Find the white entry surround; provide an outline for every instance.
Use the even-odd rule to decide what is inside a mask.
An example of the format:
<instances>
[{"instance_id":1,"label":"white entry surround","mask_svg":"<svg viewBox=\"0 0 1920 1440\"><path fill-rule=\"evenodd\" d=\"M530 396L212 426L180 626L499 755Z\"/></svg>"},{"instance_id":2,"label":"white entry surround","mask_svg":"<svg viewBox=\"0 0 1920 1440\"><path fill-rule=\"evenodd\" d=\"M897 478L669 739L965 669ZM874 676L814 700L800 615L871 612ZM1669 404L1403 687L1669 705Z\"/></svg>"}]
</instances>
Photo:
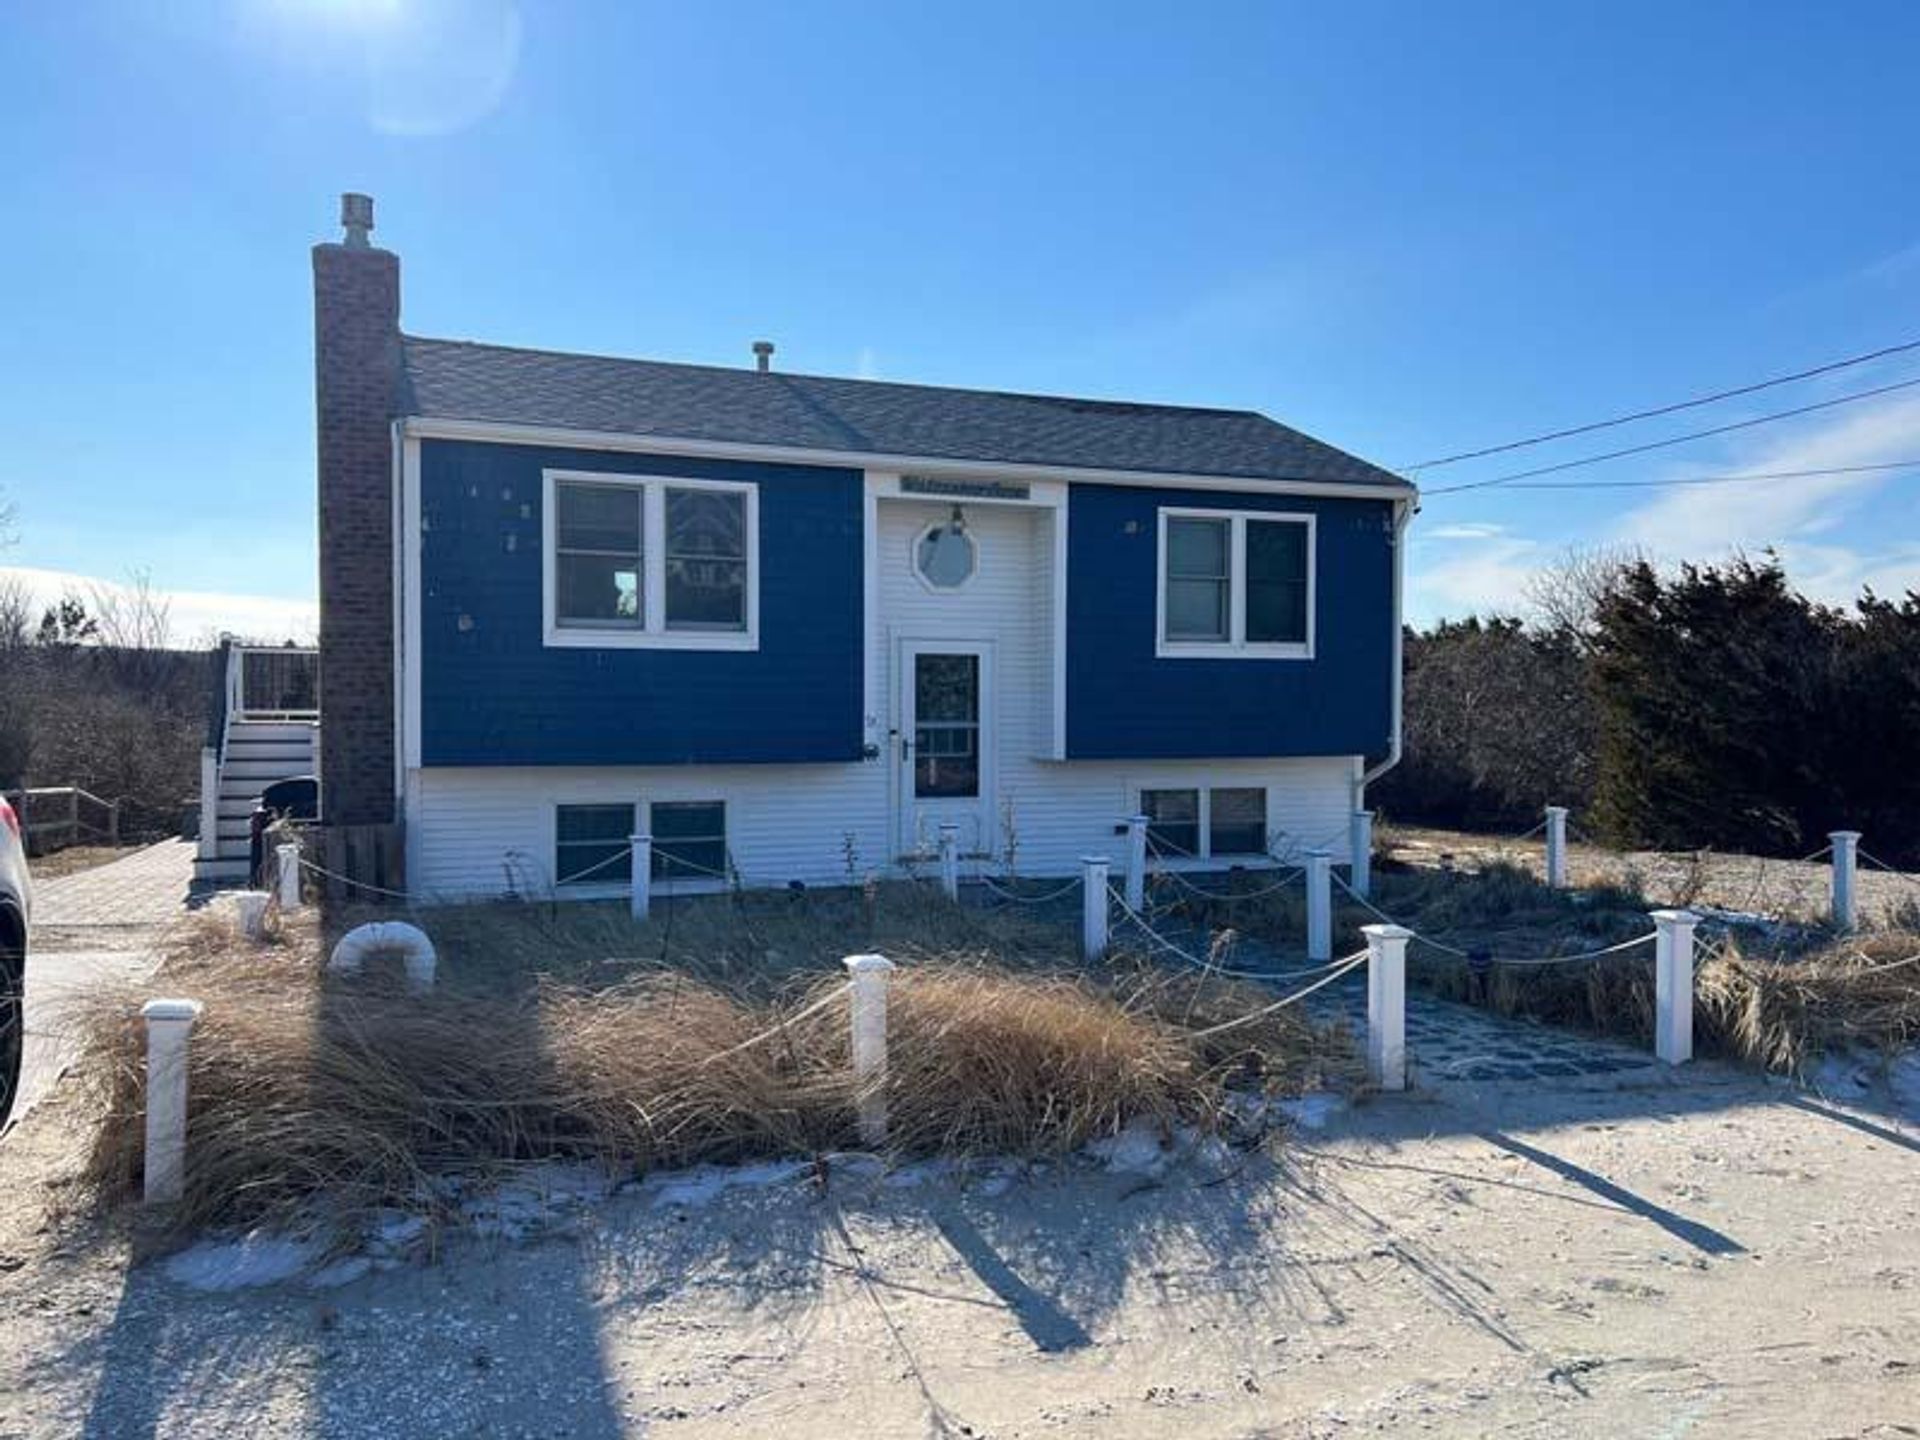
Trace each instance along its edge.
<instances>
[{"instance_id":1,"label":"white entry surround","mask_svg":"<svg viewBox=\"0 0 1920 1440\"><path fill-rule=\"evenodd\" d=\"M1142 789L1257 787L1265 790L1268 831L1280 847L1325 846L1340 863L1348 859L1349 814L1361 763L1358 757L1065 762L1064 630L1065 485L1035 483L1017 498L905 494L898 474L868 474L866 738L877 758L844 764L573 768L416 768L407 775L409 888L429 898L456 899L551 888L558 805L633 802L641 829L653 802L724 801L731 861L749 887L846 884L930 858L942 820L958 824L965 871L1008 868L1036 878L1077 874L1081 856L1100 853L1124 862L1123 820L1139 808ZM916 659L960 655L977 664L978 793L930 796L916 793L913 745ZM957 503L974 550L974 571L959 585L937 588L916 572L914 550L930 528L950 523ZM624 886L583 883L562 887L563 895L599 899L622 893ZM685 880L673 885L688 891L717 888L718 880Z\"/></svg>"}]
</instances>

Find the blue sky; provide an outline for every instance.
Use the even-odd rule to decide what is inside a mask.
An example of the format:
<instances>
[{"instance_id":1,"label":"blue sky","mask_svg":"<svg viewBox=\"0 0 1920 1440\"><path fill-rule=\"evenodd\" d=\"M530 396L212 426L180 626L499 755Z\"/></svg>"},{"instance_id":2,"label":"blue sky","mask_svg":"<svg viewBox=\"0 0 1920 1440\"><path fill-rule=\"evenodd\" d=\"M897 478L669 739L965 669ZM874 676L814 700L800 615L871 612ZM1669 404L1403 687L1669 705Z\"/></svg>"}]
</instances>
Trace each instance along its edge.
<instances>
[{"instance_id":1,"label":"blue sky","mask_svg":"<svg viewBox=\"0 0 1920 1440\"><path fill-rule=\"evenodd\" d=\"M793 370L1257 408L1390 466L1657 403L1920 337L1919 89L1920 9L1909 4L1189 5L510 4L510 0L212 0L197 6L10 6L0 11L0 162L9 195L0 240L0 487L18 508L18 539L0 558L40 586L143 569L176 599L177 629L310 625L314 557L309 244L332 236L339 190L376 195L379 239L402 254L405 325L419 333L732 365L763 335ZM1635 541L1671 558L1776 543L1805 587L1829 597L1920 582L1920 472L1683 491L1494 492L1431 499L1417 524L1409 610L1416 618L1517 603L1527 572L1569 545ZM1920 458L1920 390L1564 476L1628 480ZM1918 356L1517 457L1541 463L1919 375ZM1435 485L1519 468L1507 458L1432 472Z\"/></svg>"}]
</instances>

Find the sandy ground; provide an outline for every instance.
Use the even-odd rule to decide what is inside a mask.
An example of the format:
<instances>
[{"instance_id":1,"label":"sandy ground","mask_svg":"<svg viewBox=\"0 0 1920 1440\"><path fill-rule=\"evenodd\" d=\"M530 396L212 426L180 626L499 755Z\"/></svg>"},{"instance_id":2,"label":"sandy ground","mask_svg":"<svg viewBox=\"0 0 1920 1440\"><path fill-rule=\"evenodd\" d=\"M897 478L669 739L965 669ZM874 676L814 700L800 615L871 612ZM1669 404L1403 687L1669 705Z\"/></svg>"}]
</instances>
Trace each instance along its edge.
<instances>
[{"instance_id":1,"label":"sandy ground","mask_svg":"<svg viewBox=\"0 0 1920 1440\"><path fill-rule=\"evenodd\" d=\"M1663 905L1708 905L1790 919L1824 920L1830 908L1831 864L1827 859L1800 861L1708 852L1615 851L1576 841L1568 846L1569 879L1576 888L1623 883L1640 888L1650 901ZM1452 865L1469 870L1500 859L1545 875L1545 846L1540 836L1519 840L1430 828L1393 826L1382 831L1388 855L1397 862L1424 867ZM1920 903L1920 876L1880 870L1863 857L1857 864L1857 890L1862 922L1878 922L1899 905Z\"/></svg>"},{"instance_id":2,"label":"sandy ground","mask_svg":"<svg viewBox=\"0 0 1920 1440\"><path fill-rule=\"evenodd\" d=\"M1180 1163L1158 1181L1072 1162L996 1183L942 1177L908 1189L847 1170L679 1207L644 1189L591 1207L558 1233L515 1244L455 1238L436 1257L320 1292L299 1283L224 1295L184 1290L126 1234L92 1236L59 1179L74 1164L75 1100L63 1090L0 1146L0 1436L745 1436L1252 1436L1443 1435L1856 1436L1920 1434L1920 1130L1783 1086L1703 1065L1671 1078L1620 1087L1445 1088L1345 1109L1280 1144Z\"/></svg>"}]
</instances>

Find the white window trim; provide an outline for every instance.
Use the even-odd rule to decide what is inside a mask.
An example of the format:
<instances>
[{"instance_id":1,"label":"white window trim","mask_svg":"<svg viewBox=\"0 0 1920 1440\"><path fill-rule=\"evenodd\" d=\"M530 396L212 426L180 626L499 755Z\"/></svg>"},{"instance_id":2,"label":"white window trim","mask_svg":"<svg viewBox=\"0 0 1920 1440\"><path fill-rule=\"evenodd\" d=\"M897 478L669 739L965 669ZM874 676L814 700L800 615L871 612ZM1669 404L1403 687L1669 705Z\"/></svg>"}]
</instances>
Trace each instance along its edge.
<instances>
[{"instance_id":1,"label":"white window trim","mask_svg":"<svg viewBox=\"0 0 1920 1440\"><path fill-rule=\"evenodd\" d=\"M1163 507L1158 510L1156 575L1155 658L1268 659L1309 660L1314 657L1317 617L1317 517L1310 513L1189 507ZM1217 641L1168 639L1166 634L1167 552L1169 520L1178 518L1229 521L1229 638ZM1248 642L1245 638L1246 616L1246 526L1249 520L1302 523L1306 528L1306 639L1302 642Z\"/></svg>"},{"instance_id":2,"label":"white window trim","mask_svg":"<svg viewBox=\"0 0 1920 1440\"><path fill-rule=\"evenodd\" d=\"M1164 855L1154 857L1153 864L1173 870L1212 868L1222 863L1249 869L1281 867L1281 862L1272 853L1274 789L1271 785L1228 781L1171 780L1140 782L1133 787L1133 814L1145 814L1145 793L1155 791L1197 791L1197 852L1192 855ZM1212 845L1212 792L1216 789L1246 789L1262 791L1267 847L1260 851L1214 853Z\"/></svg>"},{"instance_id":3,"label":"white window trim","mask_svg":"<svg viewBox=\"0 0 1920 1440\"><path fill-rule=\"evenodd\" d=\"M546 647L665 649L716 651L753 651L759 648L759 595L760 561L757 483L582 470L544 469L543 474L542 542L543 636ZM557 484L565 482L628 488L642 492L641 594L644 628L559 623L557 608ZM746 581L744 631L687 631L665 629L665 493L668 488L717 490L744 494Z\"/></svg>"}]
</instances>

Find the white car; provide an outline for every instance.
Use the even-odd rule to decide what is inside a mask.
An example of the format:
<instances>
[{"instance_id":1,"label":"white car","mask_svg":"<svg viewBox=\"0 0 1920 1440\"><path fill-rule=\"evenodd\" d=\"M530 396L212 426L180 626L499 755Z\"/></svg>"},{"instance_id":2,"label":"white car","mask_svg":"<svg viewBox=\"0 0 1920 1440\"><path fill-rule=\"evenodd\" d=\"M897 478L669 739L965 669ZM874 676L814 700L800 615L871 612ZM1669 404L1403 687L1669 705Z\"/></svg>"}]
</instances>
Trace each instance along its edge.
<instances>
[{"instance_id":1,"label":"white car","mask_svg":"<svg viewBox=\"0 0 1920 1440\"><path fill-rule=\"evenodd\" d=\"M24 974L31 907L31 888L19 818L4 797L0 795L0 1126L4 1125L12 1109L19 1083L24 1039Z\"/></svg>"}]
</instances>

